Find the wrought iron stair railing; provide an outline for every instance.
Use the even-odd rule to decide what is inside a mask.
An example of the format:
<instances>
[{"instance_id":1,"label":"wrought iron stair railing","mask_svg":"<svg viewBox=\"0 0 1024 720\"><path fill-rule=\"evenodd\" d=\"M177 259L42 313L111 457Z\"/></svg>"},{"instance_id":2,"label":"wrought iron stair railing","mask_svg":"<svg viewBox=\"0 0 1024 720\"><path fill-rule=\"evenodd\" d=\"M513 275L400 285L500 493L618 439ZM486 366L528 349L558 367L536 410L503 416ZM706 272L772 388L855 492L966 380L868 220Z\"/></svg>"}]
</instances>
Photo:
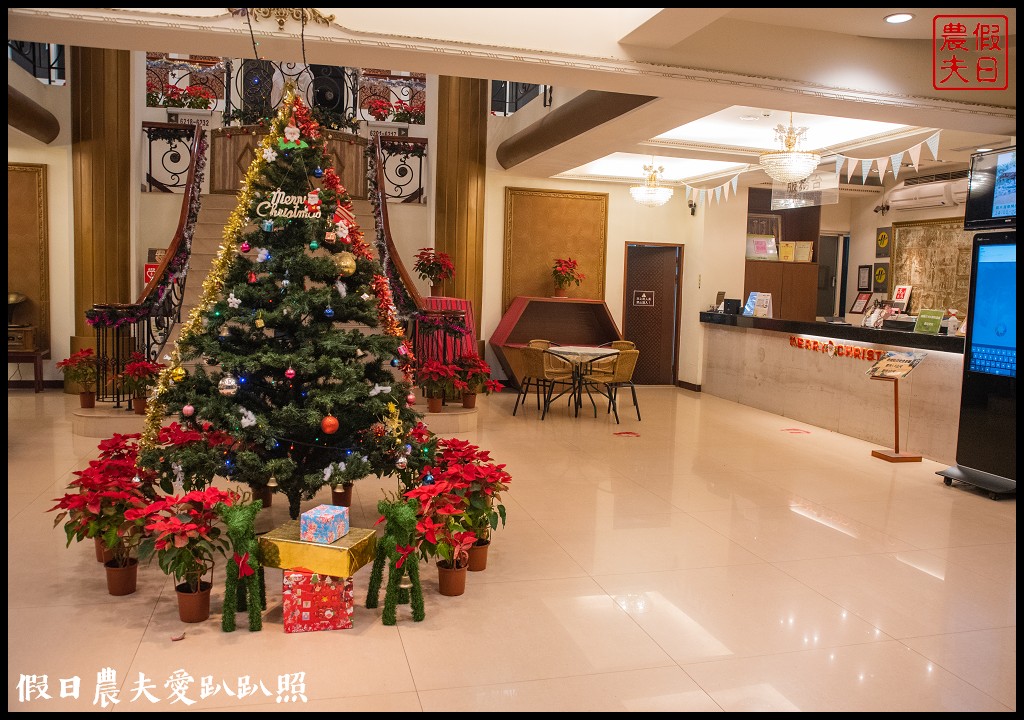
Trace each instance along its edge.
<instances>
[{"instance_id":1,"label":"wrought iron stair railing","mask_svg":"<svg viewBox=\"0 0 1024 720\"><path fill-rule=\"evenodd\" d=\"M143 123L144 132L158 127L168 131L177 128L190 135L188 146L191 157L177 227L164 255L153 276L134 303L120 304L97 304L85 313L87 322L96 329L99 367L98 399L115 402L118 407L125 398L119 376L134 353L142 353L150 362L157 362L180 317L191 254L192 239L201 204L201 190L207 155L207 140L205 131L197 126L156 123Z\"/></svg>"}]
</instances>

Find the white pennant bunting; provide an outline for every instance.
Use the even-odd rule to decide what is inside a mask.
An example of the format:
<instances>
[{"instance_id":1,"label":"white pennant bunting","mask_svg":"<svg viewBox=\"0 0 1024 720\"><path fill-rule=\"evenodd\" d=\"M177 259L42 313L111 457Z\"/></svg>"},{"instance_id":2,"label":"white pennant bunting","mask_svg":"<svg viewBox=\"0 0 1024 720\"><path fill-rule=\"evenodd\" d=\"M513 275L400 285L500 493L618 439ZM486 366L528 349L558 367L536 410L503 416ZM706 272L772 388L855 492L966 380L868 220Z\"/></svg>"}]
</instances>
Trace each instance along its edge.
<instances>
[{"instance_id":1,"label":"white pennant bunting","mask_svg":"<svg viewBox=\"0 0 1024 720\"><path fill-rule=\"evenodd\" d=\"M738 181L739 175L737 174L732 178L731 182L733 193L734 194L736 194L738 186Z\"/></svg>"},{"instance_id":2,"label":"white pennant bunting","mask_svg":"<svg viewBox=\"0 0 1024 720\"><path fill-rule=\"evenodd\" d=\"M884 178L886 171L888 163L888 157L882 157L875 159L878 167L879 177L880 182L884 182Z\"/></svg>"},{"instance_id":3,"label":"white pennant bunting","mask_svg":"<svg viewBox=\"0 0 1024 720\"><path fill-rule=\"evenodd\" d=\"M707 195L705 189L700 189L698 192L698 205L705 206L705 200Z\"/></svg>"},{"instance_id":4,"label":"white pennant bunting","mask_svg":"<svg viewBox=\"0 0 1024 720\"><path fill-rule=\"evenodd\" d=\"M837 155L835 162L835 174L838 175L841 173L843 164L846 159L843 155Z\"/></svg>"},{"instance_id":5,"label":"white pennant bunting","mask_svg":"<svg viewBox=\"0 0 1024 720\"><path fill-rule=\"evenodd\" d=\"M906 151L901 151L890 156L891 161L892 165L892 169L894 176L894 180L898 178L898 173L901 168L903 157Z\"/></svg>"},{"instance_id":6,"label":"white pennant bunting","mask_svg":"<svg viewBox=\"0 0 1024 720\"><path fill-rule=\"evenodd\" d=\"M909 149L908 152L912 166L916 172L918 168L921 151L921 144L917 144Z\"/></svg>"},{"instance_id":7,"label":"white pennant bunting","mask_svg":"<svg viewBox=\"0 0 1024 720\"><path fill-rule=\"evenodd\" d=\"M861 168L862 184L865 184L870 171L873 160L869 159L864 159L866 160L861 160Z\"/></svg>"},{"instance_id":8,"label":"white pennant bunting","mask_svg":"<svg viewBox=\"0 0 1024 720\"><path fill-rule=\"evenodd\" d=\"M730 184L728 181L727 183L723 184L722 189L723 187L724 197L725 201L728 201L729 196Z\"/></svg>"},{"instance_id":9,"label":"white pennant bunting","mask_svg":"<svg viewBox=\"0 0 1024 720\"><path fill-rule=\"evenodd\" d=\"M854 170L856 159L851 157L847 159L847 169L846 171L847 179L848 184L852 178L852 174Z\"/></svg>"},{"instance_id":10,"label":"white pennant bunting","mask_svg":"<svg viewBox=\"0 0 1024 720\"><path fill-rule=\"evenodd\" d=\"M939 137L941 133L937 132L927 140L926 139L926 143L932 155L934 160L938 160L937 151L938 151Z\"/></svg>"},{"instance_id":11,"label":"white pennant bunting","mask_svg":"<svg viewBox=\"0 0 1024 720\"><path fill-rule=\"evenodd\" d=\"M714 188L715 195L715 199L716 203L720 203L721 199L722 190L722 186L717 186L719 187Z\"/></svg>"}]
</instances>

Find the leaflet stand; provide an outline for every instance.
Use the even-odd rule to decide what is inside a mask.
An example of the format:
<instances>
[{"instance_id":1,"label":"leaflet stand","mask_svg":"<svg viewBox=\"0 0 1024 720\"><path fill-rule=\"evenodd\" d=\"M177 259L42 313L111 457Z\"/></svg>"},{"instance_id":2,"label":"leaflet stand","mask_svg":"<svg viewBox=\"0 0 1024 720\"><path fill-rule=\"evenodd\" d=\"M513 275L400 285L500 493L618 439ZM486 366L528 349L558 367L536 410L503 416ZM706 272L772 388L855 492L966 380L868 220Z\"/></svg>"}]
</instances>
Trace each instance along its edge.
<instances>
[{"instance_id":1,"label":"leaflet stand","mask_svg":"<svg viewBox=\"0 0 1024 720\"><path fill-rule=\"evenodd\" d=\"M871 380L879 380L891 382L893 384L894 396L894 447L893 451L885 450L872 450L871 455L889 462L922 462L922 456L917 454L903 453L900 452L899 409L898 377L871 376Z\"/></svg>"}]
</instances>

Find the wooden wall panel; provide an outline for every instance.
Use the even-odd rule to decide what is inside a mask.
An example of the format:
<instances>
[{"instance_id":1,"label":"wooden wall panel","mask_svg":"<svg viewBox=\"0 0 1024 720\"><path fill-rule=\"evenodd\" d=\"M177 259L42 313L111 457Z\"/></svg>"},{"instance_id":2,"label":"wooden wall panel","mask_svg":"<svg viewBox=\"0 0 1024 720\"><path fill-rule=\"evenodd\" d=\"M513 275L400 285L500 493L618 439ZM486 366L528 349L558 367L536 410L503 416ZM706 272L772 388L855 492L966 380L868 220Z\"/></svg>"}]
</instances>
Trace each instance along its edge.
<instances>
[{"instance_id":1,"label":"wooden wall panel","mask_svg":"<svg viewBox=\"0 0 1024 720\"><path fill-rule=\"evenodd\" d=\"M474 323L479 337L482 300L483 245L486 166L487 122L490 98L488 80L441 76L439 80L438 99L438 132L436 156L435 207L435 249L451 256L455 269L455 277L441 284L444 295L469 299L474 309ZM414 259L406 258L406 265L411 267Z\"/></svg>"},{"instance_id":2,"label":"wooden wall panel","mask_svg":"<svg viewBox=\"0 0 1024 720\"><path fill-rule=\"evenodd\" d=\"M580 270L586 277L580 286L570 285L567 297L603 300L606 259L608 194L604 193L570 192L508 187L505 192L503 311L507 310L513 299L518 296L547 297L553 295L554 285L551 270L556 258L572 258L578 261Z\"/></svg>"},{"instance_id":3,"label":"wooden wall panel","mask_svg":"<svg viewBox=\"0 0 1024 720\"><path fill-rule=\"evenodd\" d=\"M97 303L127 303L135 300L131 295L131 147L138 139L138 129L131 126L131 65L129 51L71 47L70 79L72 106L72 157L74 220L75 330L77 337L92 336L94 331L85 321L85 311Z\"/></svg>"},{"instance_id":4,"label":"wooden wall panel","mask_svg":"<svg viewBox=\"0 0 1024 720\"><path fill-rule=\"evenodd\" d=\"M35 349L49 349L49 315L47 205L47 177L45 164L8 164L8 293L22 293L28 299L17 306L13 317L16 324L34 326Z\"/></svg>"}]
</instances>

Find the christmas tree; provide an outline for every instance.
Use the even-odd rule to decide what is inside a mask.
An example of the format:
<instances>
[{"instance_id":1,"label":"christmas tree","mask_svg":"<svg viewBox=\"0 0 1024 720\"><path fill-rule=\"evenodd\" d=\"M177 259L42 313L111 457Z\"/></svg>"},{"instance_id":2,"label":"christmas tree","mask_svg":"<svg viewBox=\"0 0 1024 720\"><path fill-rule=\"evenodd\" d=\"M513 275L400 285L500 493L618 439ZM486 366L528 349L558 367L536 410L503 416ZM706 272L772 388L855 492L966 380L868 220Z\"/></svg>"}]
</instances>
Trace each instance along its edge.
<instances>
[{"instance_id":1,"label":"christmas tree","mask_svg":"<svg viewBox=\"0 0 1024 720\"><path fill-rule=\"evenodd\" d=\"M139 464L156 470L165 491L209 483L212 471L258 490L275 487L288 498L291 518L298 518L301 501L310 499L325 485L372 475L411 474L417 465L408 434L418 420L410 387L414 360L392 300L390 286L356 223L349 195L332 167L321 129L302 100L290 89L268 135L259 144L224 234L224 239L199 301L184 325L149 405ZM159 428L167 412L176 413L179 426L170 432L196 433L198 442L167 441L168 428Z\"/></svg>"}]
</instances>

